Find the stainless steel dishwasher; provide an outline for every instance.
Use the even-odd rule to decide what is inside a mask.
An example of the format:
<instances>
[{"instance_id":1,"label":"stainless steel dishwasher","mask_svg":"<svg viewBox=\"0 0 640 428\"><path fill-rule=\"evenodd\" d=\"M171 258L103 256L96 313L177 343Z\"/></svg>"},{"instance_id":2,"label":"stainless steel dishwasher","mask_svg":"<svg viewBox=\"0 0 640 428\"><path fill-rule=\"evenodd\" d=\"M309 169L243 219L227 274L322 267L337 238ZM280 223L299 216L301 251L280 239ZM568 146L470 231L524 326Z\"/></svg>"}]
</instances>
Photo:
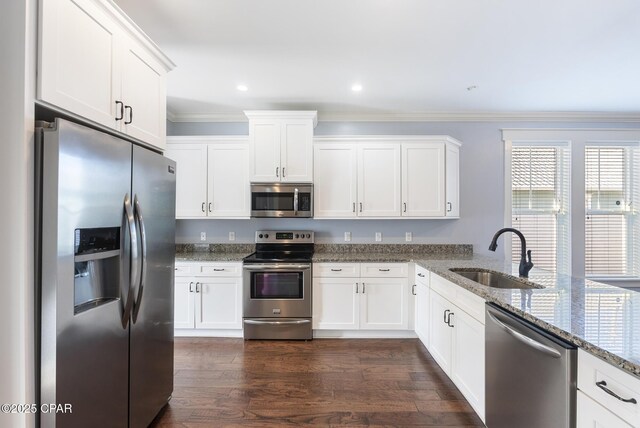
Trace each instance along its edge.
<instances>
[{"instance_id":1,"label":"stainless steel dishwasher","mask_svg":"<svg viewBox=\"0 0 640 428\"><path fill-rule=\"evenodd\" d=\"M486 379L486 422L488 428L572 428L576 426L576 385L577 353L575 347L526 321L488 302L486 308L485 357Z\"/></svg>"}]
</instances>

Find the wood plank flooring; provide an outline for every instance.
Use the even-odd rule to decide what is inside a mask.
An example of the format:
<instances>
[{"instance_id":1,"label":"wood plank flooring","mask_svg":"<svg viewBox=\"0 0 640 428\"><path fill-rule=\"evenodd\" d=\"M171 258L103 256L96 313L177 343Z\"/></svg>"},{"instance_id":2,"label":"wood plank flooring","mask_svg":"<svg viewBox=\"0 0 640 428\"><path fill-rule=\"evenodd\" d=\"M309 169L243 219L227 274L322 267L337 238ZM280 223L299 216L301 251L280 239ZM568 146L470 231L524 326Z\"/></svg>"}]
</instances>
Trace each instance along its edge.
<instances>
[{"instance_id":1,"label":"wood plank flooring","mask_svg":"<svg viewBox=\"0 0 640 428\"><path fill-rule=\"evenodd\" d=\"M268 341L244 341L240 339L200 338L175 338L175 382L173 398L153 423L153 427L227 427L239 426L254 427L343 426L480 427L484 426L460 393L417 339L390 339L380 340L358 339L318 339L308 342Z\"/></svg>"}]
</instances>

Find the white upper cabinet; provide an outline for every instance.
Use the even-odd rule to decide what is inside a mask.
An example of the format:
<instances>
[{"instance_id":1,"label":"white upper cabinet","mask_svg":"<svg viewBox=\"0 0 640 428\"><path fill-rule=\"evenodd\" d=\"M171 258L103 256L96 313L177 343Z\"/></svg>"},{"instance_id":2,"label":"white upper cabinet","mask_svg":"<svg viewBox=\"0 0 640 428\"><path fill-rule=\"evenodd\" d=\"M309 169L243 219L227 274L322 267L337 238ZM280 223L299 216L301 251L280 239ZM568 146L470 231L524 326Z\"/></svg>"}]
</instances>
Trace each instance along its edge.
<instances>
[{"instance_id":1,"label":"white upper cabinet","mask_svg":"<svg viewBox=\"0 0 640 428\"><path fill-rule=\"evenodd\" d=\"M314 149L314 217L347 218L357 216L357 151L354 145L335 143L337 144L316 145Z\"/></svg>"},{"instance_id":2,"label":"white upper cabinet","mask_svg":"<svg viewBox=\"0 0 640 428\"><path fill-rule=\"evenodd\" d=\"M365 217L393 217L400 216L400 193L401 189L400 176L400 146L396 144L372 144L358 147L358 215Z\"/></svg>"},{"instance_id":3,"label":"white upper cabinet","mask_svg":"<svg viewBox=\"0 0 640 428\"><path fill-rule=\"evenodd\" d=\"M295 182L300 183L313 181L313 130L317 122L317 113L313 111L245 111L245 115L249 118L250 182Z\"/></svg>"},{"instance_id":4,"label":"white upper cabinet","mask_svg":"<svg viewBox=\"0 0 640 428\"><path fill-rule=\"evenodd\" d=\"M250 213L248 145L245 137L170 137L165 155L176 162L176 218L218 217L223 218L248 218Z\"/></svg>"},{"instance_id":5,"label":"white upper cabinet","mask_svg":"<svg viewBox=\"0 0 640 428\"><path fill-rule=\"evenodd\" d=\"M165 75L174 65L113 3L105 0L40 0L41 10L39 28L37 99L40 103L57 108L138 139L161 149L165 146L166 116Z\"/></svg>"},{"instance_id":6,"label":"white upper cabinet","mask_svg":"<svg viewBox=\"0 0 640 428\"><path fill-rule=\"evenodd\" d=\"M459 142L447 136L391 136L369 137L316 137L314 145L314 217L321 218L428 218L439 219L459 217Z\"/></svg>"},{"instance_id":7,"label":"white upper cabinet","mask_svg":"<svg viewBox=\"0 0 640 428\"><path fill-rule=\"evenodd\" d=\"M447 143L446 148L446 200L446 216L456 218L460 217L459 188L459 173L460 169L459 165L460 149L459 145L451 143Z\"/></svg>"}]
</instances>

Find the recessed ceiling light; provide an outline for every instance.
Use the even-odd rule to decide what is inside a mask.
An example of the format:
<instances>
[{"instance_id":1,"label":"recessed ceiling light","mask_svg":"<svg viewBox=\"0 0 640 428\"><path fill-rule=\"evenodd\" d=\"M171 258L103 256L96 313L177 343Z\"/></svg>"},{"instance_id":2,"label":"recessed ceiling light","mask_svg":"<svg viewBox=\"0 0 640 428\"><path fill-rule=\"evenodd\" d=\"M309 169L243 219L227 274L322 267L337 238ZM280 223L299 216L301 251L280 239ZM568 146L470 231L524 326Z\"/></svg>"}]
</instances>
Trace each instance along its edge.
<instances>
[{"instance_id":1,"label":"recessed ceiling light","mask_svg":"<svg viewBox=\"0 0 640 428\"><path fill-rule=\"evenodd\" d=\"M238 91L244 92L248 91L248 87L245 85L238 85L237 88Z\"/></svg>"},{"instance_id":2,"label":"recessed ceiling light","mask_svg":"<svg viewBox=\"0 0 640 428\"><path fill-rule=\"evenodd\" d=\"M471 91L477 89L477 85L473 85L469 86L465 89L467 89L467 91Z\"/></svg>"},{"instance_id":3,"label":"recessed ceiling light","mask_svg":"<svg viewBox=\"0 0 640 428\"><path fill-rule=\"evenodd\" d=\"M351 90L354 92L358 92L362 91L363 88L361 84L360 84L357 83L352 85Z\"/></svg>"}]
</instances>

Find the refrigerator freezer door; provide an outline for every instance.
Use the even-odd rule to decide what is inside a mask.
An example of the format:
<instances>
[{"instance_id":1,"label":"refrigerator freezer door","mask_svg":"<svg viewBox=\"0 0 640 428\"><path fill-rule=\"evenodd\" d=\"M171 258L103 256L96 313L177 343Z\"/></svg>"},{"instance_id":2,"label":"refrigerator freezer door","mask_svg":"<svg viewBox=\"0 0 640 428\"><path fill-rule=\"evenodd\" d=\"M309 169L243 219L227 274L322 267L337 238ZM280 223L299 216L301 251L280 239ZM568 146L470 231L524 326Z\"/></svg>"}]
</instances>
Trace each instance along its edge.
<instances>
[{"instance_id":1,"label":"refrigerator freezer door","mask_svg":"<svg viewBox=\"0 0 640 428\"><path fill-rule=\"evenodd\" d=\"M129 294L130 257L128 220L124 214L125 196L130 193L131 173L131 144L111 136L62 120L57 119L55 129L46 129L38 133L41 169L38 173L41 232L39 255L41 265L38 270L41 313L40 336L40 403L71 404L73 413L41 413L41 427L106 427L127 426L129 333L125 308Z\"/></svg>"},{"instance_id":2,"label":"refrigerator freezer door","mask_svg":"<svg viewBox=\"0 0 640 428\"><path fill-rule=\"evenodd\" d=\"M141 282L135 286L135 300L131 322L130 351L130 428L146 428L171 396L173 389L173 316L175 241L175 161L134 145L133 152L133 183L132 188L135 216L141 232L142 268Z\"/></svg>"}]
</instances>

